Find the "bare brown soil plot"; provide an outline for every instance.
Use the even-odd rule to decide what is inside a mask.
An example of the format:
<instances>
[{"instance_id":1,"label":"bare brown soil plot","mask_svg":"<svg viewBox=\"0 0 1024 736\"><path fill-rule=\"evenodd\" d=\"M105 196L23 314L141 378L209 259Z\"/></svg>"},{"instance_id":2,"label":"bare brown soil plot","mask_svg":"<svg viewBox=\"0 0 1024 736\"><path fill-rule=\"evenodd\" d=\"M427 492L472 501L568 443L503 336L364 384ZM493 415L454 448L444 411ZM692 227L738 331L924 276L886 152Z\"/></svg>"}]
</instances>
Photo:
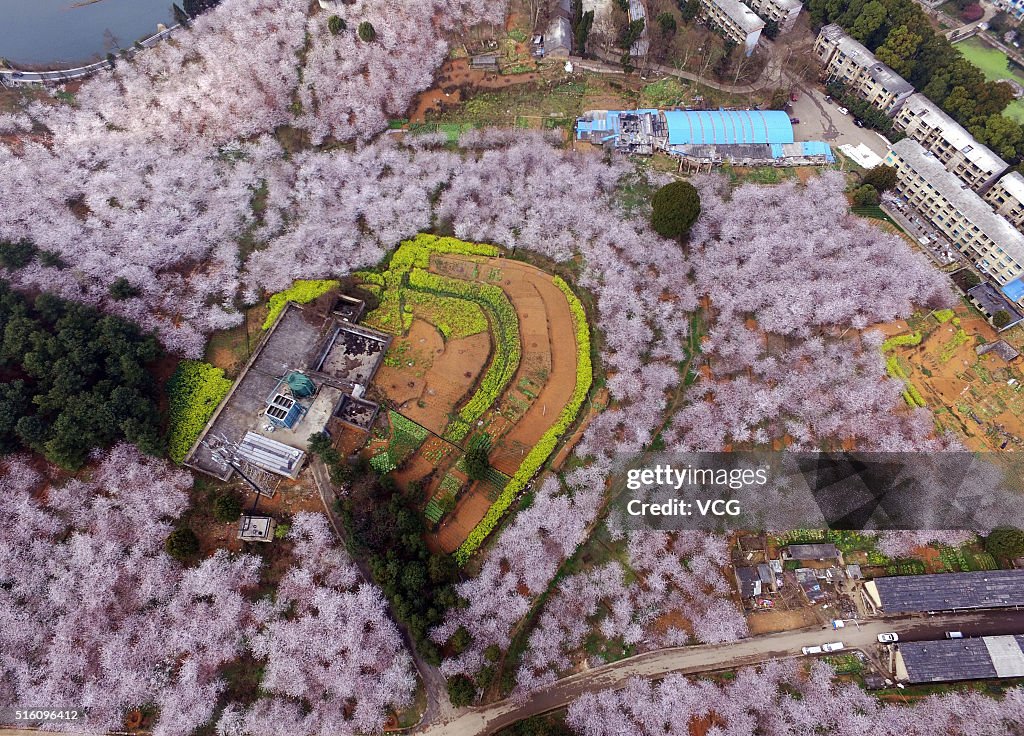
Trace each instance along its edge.
<instances>
[{"instance_id":1,"label":"bare brown soil plot","mask_svg":"<svg viewBox=\"0 0 1024 736\"><path fill-rule=\"evenodd\" d=\"M512 75L504 75L494 72L471 68L468 57L447 60L442 66L436 83L433 87L423 92L415 99L409 120L414 123L424 122L428 115L440 113L448 107L456 105L464 100L466 90L481 89L502 89L513 85L531 82L540 78L540 74L536 72Z\"/></svg>"},{"instance_id":2,"label":"bare brown soil plot","mask_svg":"<svg viewBox=\"0 0 1024 736\"><path fill-rule=\"evenodd\" d=\"M478 487L482 484L477 482L467 490L458 503L454 511L443 520L440 527L436 533L428 536L428 546L435 546L446 553L451 553L458 549L489 509L492 504L484 490Z\"/></svg>"},{"instance_id":3,"label":"bare brown soil plot","mask_svg":"<svg viewBox=\"0 0 1024 736\"><path fill-rule=\"evenodd\" d=\"M490 351L490 338L486 332L445 343L439 332L430 324L422 320L414 320L408 335L398 339L391 349L396 360L401 360L401 366L383 365L375 381L402 414L437 434L443 433L452 411L465 397L487 363ZM403 350L402 344L410 346Z\"/></svg>"},{"instance_id":4,"label":"bare brown soil plot","mask_svg":"<svg viewBox=\"0 0 1024 736\"><path fill-rule=\"evenodd\" d=\"M818 620L813 610L808 608L803 608L794 610L772 610L756 611L747 615L747 623L751 636L760 634L799 629L818 624Z\"/></svg>"},{"instance_id":5,"label":"bare brown soil plot","mask_svg":"<svg viewBox=\"0 0 1024 736\"><path fill-rule=\"evenodd\" d=\"M511 431L500 439L492 458L492 464L510 475L514 473L525 454L521 450L528 452L555 421L571 397L575 387L577 369L575 334L571 312L565 296L548 275L529 265L516 262L504 262L502 267L505 278L501 284L519 313L522 300L516 298L521 294L526 295L528 285L539 295L543 303L546 316L551 369L541 390L527 412ZM513 387L506 392L506 397L524 381L530 380L536 368L524 360L513 380ZM524 335L524 353L526 344L533 348L533 336ZM529 316L520 314L521 321Z\"/></svg>"}]
</instances>

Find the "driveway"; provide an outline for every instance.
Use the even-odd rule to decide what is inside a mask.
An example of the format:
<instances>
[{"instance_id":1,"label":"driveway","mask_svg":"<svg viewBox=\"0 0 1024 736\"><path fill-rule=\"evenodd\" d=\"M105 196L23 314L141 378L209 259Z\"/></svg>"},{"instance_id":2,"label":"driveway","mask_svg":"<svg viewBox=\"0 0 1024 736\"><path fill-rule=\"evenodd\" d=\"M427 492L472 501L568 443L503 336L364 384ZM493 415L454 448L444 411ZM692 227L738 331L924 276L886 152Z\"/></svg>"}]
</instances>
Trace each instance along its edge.
<instances>
[{"instance_id":1,"label":"driveway","mask_svg":"<svg viewBox=\"0 0 1024 736\"><path fill-rule=\"evenodd\" d=\"M825 93L817 88L807 83L802 83L798 85L799 97L796 103L791 103L790 116L800 119L800 123L794 126L796 140L821 140L837 146L844 144L856 145L862 143L883 159L890 148L885 140L873 130L856 126L852 115L843 115L839 113L837 104L831 101L825 101Z\"/></svg>"}]
</instances>

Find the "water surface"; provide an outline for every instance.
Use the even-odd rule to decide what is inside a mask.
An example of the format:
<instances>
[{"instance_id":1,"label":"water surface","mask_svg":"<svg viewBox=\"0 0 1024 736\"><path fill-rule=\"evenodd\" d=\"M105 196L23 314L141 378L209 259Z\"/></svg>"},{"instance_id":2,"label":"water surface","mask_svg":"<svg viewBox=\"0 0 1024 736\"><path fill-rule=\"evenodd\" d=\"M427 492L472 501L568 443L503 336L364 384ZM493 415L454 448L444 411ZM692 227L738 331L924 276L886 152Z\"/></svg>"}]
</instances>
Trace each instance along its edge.
<instances>
[{"instance_id":1,"label":"water surface","mask_svg":"<svg viewBox=\"0 0 1024 736\"><path fill-rule=\"evenodd\" d=\"M172 0L49 0L0 0L0 55L15 66L54 68L99 60L109 52L129 46L135 41L155 33L158 23L173 24Z\"/></svg>"}]
</instances>

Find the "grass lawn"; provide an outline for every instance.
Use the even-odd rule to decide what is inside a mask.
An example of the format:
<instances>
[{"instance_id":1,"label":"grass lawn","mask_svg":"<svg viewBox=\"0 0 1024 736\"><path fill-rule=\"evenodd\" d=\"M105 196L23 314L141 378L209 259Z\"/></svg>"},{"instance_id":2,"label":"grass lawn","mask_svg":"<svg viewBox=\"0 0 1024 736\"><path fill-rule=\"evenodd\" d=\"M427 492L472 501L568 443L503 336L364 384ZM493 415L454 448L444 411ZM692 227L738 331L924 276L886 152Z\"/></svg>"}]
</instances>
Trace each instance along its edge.
<instances>
[{"instance_id":1,"label":"grass lawn","mask_svg":"<svg viewBox=\"0 0 1024 736\"><path fill-rule=\"evenodd\" d=\"M980 69L988 80L1013 79L1024 86L1024 73L1009 64L1009 60L1003 52L989 46L979 39L971 37L954 45L969 60ZM1024 100L1015 100L1005 110L1006 115L1024 124Z\"/></svg>"}]
</instances>

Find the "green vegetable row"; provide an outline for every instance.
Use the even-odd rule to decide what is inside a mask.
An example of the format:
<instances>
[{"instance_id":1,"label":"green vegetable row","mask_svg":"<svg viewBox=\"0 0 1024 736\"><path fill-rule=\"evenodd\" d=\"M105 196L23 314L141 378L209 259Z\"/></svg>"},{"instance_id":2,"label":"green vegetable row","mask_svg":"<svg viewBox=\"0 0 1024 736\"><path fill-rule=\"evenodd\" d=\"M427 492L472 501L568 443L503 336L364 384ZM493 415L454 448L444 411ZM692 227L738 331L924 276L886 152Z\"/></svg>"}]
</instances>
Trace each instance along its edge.
<instances>
[{"instance_id":1,"label":"green vegetable row","mask_svg":"<svg viewBox=\"0 0 1024 736\"><path fill-rule=\"evenodd\" d=\"M408 283L411 288L444 296L452 296L479 304L487 310L492 319L496 345L493 357L476 392L459 411L458 422L453 422L446 433L447 438L456 442L464 438L470 427L499 397L514 376L521 357L521 346L517 316L511 303L500 287L474 282L469 282L437 275L415 267L409 274Z\"/></svg>"},{"instance_id":2,"label":"green vegetable row","mask_svg":"<svg viewBox=\"0 0 1024 736\"><path fill-rule=\"evenodd\" d=\"M289 289L272 295L269 301L269 313L262 327L265 330L272 326L289 301L300 303L307 303L316 299L339 285L339 281L331 280L296 280Z\"/></svg>"},{"instance_id":3,"label":"green vegetable row","mask_svg":"<svg viewBox=\"0 0 1024 736\"><path fill-rule=\"evenodd\" d=\"M914 332L910 334L895 336L884 341L882 345L882 351L887 352L897 347L910 347L920 345L922 338L922 333L918 332Z\"/></svg>"},{"instance_id":4,"label":"green vegetable row","mask_svg":"<svg viewBox=\"0 0 1024 736\"><path fill-rule=\"evenodd\" d=\"M456 552L456 559L459 565L464 565L496 526L514 500L541 467L554 449L560 437L575 420L591 387L593 375L592 371L590 333L585 311L581 303L564 280L556 276L553 280L567 298L573 318L577 349L577 379L572 396L553 426L548 429L530 452L487 513Z\"/></svg>"}]
</instances>

